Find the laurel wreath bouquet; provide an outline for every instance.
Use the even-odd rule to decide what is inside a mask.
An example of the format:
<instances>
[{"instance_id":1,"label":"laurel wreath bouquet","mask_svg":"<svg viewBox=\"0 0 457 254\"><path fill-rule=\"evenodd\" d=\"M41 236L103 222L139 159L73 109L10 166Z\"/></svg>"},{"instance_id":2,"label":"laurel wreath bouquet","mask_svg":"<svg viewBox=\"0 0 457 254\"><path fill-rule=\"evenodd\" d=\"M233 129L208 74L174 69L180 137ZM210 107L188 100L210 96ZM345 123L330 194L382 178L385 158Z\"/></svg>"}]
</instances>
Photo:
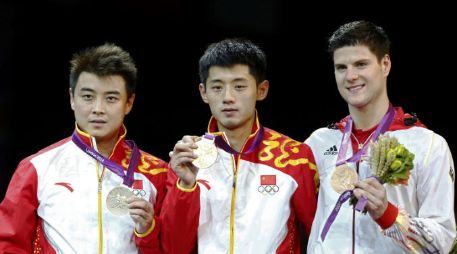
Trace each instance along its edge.
<instances>
[{"instance_id":1,"label":"laurel wreath bouquet","mask_svg":"<svg viewBox=\"0 0 457 254\"><path fill-rule=\"evenodd\" d=\"M408 150L404 145L399 143L395 137L390 137L386 135L380 135L376 141L370 143L370 152L368 162L372 170L373 175L381 184L402 185L407 185L409 177L414 166L413 162L415 155ZM350 204L355 205L358 201L354 195L350 200ZM363 204L363 213L367 212Z\"/></svg>"}]
</instances>

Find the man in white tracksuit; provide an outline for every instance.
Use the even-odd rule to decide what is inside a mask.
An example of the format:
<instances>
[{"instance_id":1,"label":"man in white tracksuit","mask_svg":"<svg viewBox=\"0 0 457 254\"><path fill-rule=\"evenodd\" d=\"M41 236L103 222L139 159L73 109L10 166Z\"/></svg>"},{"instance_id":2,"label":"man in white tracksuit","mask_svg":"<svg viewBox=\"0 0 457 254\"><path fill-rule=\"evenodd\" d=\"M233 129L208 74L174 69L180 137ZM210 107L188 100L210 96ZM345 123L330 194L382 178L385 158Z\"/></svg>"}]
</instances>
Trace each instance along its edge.
<instances>
[{"instance_id":1,"label":"man in white tracksuit","mask_svg":"<svg viewBox=\"0 0 457 254\"><path fill-rule=\"evenodd\" d=\"M456 231L454 212L454 163L448 146L444 138L428 129L413 115L405 114L401 108L395 108L390 104L387 94L387 79L391 66L389 51L390 42L383 28L366 21L355 21L342 26L329 38L329 51L333 57L335 72L335 77L339 92L348 105L349 115L336 124L316 130L305 142L311 148L320 178L318 205L308 245L308 253L449 253ZM381 184L376 178L370 177L372 173L367 157L370 153L370 142L375 142L381 134L393 137L414 155L413 168L406 185ZM347 202L343 202L345 194L338 193L337 184L341 174L350 176L348 169L355 171L359 178L353 185L352 194L359 200L366 199L367 215L357 211ZM339 170L341 165L346 166L345 170Z\"/></svg>"}]
</instances>

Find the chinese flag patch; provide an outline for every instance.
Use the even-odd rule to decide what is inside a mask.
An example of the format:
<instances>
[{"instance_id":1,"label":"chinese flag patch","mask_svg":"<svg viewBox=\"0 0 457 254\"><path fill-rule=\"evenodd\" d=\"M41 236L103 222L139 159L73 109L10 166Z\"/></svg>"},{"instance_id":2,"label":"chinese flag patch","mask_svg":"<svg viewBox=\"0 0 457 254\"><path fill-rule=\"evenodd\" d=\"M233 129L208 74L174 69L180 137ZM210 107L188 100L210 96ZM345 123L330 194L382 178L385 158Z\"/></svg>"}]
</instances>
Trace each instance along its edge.
<instances>
[{"instance_id":1,"label":"chinese flag patch","mask_svg":"<svg viewBox=\"0 0 457 254\"><path fill-rule=\"evenodd\" d=\"M260 178L261 185L276 185L276 175L261 175Z\"/></svg>"},{"instance_id":2,"label":"chinese flag patch","mask_svg":"<svg viewBox=\"0 0 457 254\"><path fill-rule=\"evenodd\" d=\"M143 181L141 180L137 180L135 179L133 183L133 189L143 189Z\"/></svg>"}]
</instances>

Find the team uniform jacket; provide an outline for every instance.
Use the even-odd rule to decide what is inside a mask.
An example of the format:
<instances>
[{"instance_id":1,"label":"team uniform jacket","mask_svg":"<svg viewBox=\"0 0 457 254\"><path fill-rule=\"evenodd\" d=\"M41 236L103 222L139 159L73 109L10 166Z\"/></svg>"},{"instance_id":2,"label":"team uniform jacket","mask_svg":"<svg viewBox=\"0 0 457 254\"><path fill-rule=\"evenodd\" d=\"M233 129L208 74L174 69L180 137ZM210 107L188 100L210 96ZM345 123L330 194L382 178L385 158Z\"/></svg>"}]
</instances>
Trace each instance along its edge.
<instances>
[{"instance_id":1,"label":"team uniform jacket","mask_svg":"<svg viewBox=\"0 0 457 254\"><path fill-rule=\"evenodd\" d=\"M317 211L308 245L308 253L351 253L353 240L355 243L355 253L449 253L456 231L453 207L454 201L454 164L449 148L446 142L441 136L426 128L418 121L411 121L411 117L403 113L402 108L395 108L396 114L392 123L389 128L384 134L394 137L410 151L415 154L414 164L407 186L401 185L394 186L385 184L388 202L399 209L394 209L397 213L393 218L393 224L388 225L384 230L368 215L357 212L353 215L353 207L347 202L343 204L324 241L321 240L321 233L327 219L334 208L340 195L332 189L330 182L331 177L334 170L344 130L348 117L344 119L333 128L322 128L314 132L305 142L312 149L320 179L320 185ZM372 175L367 161L362 160L359 164L359 179L362 180ZM348 149L345 158L351 157L354 149ZM352 226L355 226L355 238L352 237ZM356 168L355 163L350 163L351 167ZM393 209L388 209L387 213Z\"/></svg>"},{"instance_id":2,"label":"team uniform jacket","mask_svg":"<svg viewBox=\"0 0 457 254\"><path fill-rule=\"evenodd\" d=\"M298 222L303 223L306 232L309 233L316 206L315 165L304 156L308 148L304 145L270 129L264 128L263 140L251 154L234 155L218 147L218 159L211 167L199 170L195 189L184 189L177 185L177 179L171 169L169 173L169 192L164 202L161 233L164 238L164 253L190 253L197 250L201 253L299 253L299 233L297 227ZM257 119L251 134L242 150L248 150L259 131L259 124ZM208 132L218 136L222 133L215 133L217 124L214 118L210 121Z\"/></svg>"},{"instance_id":3,"label":"team uniform jacket","mask_svg":"<svg viewBox=\"0 0 457 254\"><path fill-rule=\"evenodd\" d=\"M157 220L148 232L141 235L134 233L134 223L128 214L119 216L111 214L106 207L106 200L108 192L115 187L121 186L123 179L102 165L79 148L69 137L46 148L20 162L13 176L5 197L0 206L0 253L7 253L124 253L159 253L158 239ZM166 163L140 150L141 157L135 170L133 190L135 195L154 203L155 215L159 215L166 188ZM126 132L125 126L109 159L127 168L130 162L131 149L124 140ZM77 134L87 145L91 146L91 139L89 135L77 129ZM99 180L104 168L104 174L99 185Z\"/></svg>"}]
</instances>

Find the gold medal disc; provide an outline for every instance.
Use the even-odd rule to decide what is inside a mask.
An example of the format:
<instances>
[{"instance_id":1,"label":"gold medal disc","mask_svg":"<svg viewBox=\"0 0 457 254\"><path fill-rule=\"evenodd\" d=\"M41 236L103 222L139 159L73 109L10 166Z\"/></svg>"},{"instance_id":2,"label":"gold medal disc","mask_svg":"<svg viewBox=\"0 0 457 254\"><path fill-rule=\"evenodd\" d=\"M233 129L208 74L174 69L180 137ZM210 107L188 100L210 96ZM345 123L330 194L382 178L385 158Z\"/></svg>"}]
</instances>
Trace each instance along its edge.
<instances>
[{"instance_id":1,"label":"gold medal disc","mask_svg":"<svg viewBox=\"0 0 457 254\"><path fill-rule=\"evenodd\" d=\"M206 138L203 137L202 139L196 142L196 144L198 147L194 152L198 157L197 159L193 160L193 164L197 167L201 169L210 167L216 161L218 154L218 152L213 140Z\"/></svg>"},{"instance_id":2,"label":"gold medal disc","mask_svg":"<svg viewBox=\"0 0 457 254\"><path fill-rule=\"evenodd\" d=\"M125 187L119 186L114 188L108 193L106 200L106 205L108 209L112 214L117 215L123 215L128 213L128 206L127 199L132 196L134 195L132 191Z\"/></svg>"},{"instance_id":3,"label":"gold medal disc","mask_svg":"<svg viewBox=\"0 0 457 254\"><path fill-rule=\"evenodd\" d=\"M336 192L340 194L347 190L351 190L355 188L353 184L358 181L358 177L357 172L348 165L346 164L342 164L344 165L337 166L331 177L331 185L332 187Z\"/></svg>"}]
</instances>

